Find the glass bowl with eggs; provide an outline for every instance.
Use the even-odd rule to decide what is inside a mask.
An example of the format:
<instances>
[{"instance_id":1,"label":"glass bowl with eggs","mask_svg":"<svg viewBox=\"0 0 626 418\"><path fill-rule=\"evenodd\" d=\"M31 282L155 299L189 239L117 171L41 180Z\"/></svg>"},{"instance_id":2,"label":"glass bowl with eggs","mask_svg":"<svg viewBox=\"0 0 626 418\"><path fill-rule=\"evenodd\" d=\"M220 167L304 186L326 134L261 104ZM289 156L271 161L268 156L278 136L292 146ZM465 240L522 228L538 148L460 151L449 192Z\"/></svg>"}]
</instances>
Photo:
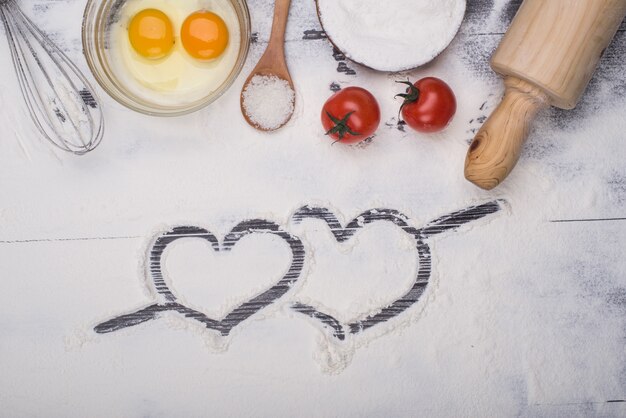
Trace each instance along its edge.
<instances>
[{"instance_id":1,"label":"glass bowl with eggs","mask_svg":"<svg viewBox=\"0 0 626 418\"><path fill-rule=\"evenodd\" d=\"M175 116L189 113L203 108L215 100L231 86L240 72L247 57L250 41L250 16L245 0L88 0L83 21L83 46L87 62L99 84L118 102L135 111L156 116Z\"/></svg>"}]
</instances>

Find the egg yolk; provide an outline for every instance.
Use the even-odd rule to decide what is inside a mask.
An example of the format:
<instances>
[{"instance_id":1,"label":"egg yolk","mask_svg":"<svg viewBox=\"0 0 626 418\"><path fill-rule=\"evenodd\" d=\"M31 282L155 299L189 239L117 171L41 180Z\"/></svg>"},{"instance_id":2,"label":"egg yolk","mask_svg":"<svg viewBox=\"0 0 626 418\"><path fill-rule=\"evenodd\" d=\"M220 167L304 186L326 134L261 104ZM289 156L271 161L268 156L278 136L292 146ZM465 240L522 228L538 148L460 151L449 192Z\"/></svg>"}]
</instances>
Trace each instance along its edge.
<instances>
[{"instance_id":1,"label":"egg yolk","mask_svg":"<svg viewBox=\"0 0 626 418\"><path fill-rule=\"evenodd\" d=\"M205 11L198 11L187 17L182 26L181 31L181 41L186 51L193 57L200 60L210 60L219 57L227 47L229 39L229 32L225 23L221 17L211 12Z\"/></svg>"},{"instance_id":2,"label":"egg yolk","mask_svg":"<svg viewBox=\"0 0 626 418\"><path fill-rule=\"evenodd\" d=\"M174 33L172 23L166 14L159 10L153 9L145 9L136 14L131 21L128 30L130 43L136 52L143 57L150 59L159 59L167 56L174 46Z\"/></svg>"}]
</instances>

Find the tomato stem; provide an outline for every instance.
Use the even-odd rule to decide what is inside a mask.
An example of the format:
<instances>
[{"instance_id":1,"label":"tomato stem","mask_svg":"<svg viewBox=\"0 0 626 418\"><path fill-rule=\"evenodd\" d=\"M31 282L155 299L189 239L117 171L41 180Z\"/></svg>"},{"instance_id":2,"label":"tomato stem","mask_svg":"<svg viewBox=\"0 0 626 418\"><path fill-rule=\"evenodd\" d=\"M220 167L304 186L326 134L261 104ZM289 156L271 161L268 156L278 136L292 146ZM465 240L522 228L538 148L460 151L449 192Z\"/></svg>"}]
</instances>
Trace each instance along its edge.
<instances>
[{"instance_id":1,"label":"tomato stem","mask_svg":"<svg viewBox=\"0 0 626 418\"><path fill-rule=\"evenodd\" d=\"M409 80L405 81L396 81L396 83L403 84L407 85L406 93L398 94L393 97L395 98L400 97L404 99L398 113L398 120L401 121L401 113L404 107L409 104L414 103L418 101L420 97L420 90L413 84Z\"/></svg>"},{"instance_id":2,"label":"tomato stem","mask_svg":"<svg viewBox=\"0 0 626 418\"><path fill-rule=\"evenodd\" d=\"M353 136L358 136L362 134L355 132L348 126L348 122L350 117L355 111L350 112L340 119L332 115L330 112L326 111L327 115L335 125L335 126L326 132L326 135L338 134L339 138L337 142L343 140L347 133Z\"/></svg>"}]
</instances>

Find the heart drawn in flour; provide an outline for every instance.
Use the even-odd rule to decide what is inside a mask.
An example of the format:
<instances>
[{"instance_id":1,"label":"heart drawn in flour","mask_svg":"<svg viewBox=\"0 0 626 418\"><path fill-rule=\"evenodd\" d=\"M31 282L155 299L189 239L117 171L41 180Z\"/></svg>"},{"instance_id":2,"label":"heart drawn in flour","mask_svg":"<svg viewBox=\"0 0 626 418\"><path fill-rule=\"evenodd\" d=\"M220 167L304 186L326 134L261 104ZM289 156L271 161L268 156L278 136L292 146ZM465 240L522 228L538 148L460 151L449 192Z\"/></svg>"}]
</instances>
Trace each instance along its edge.
<instances>
[{"instance_id":1,"label":"heart drawn in flour","mask_svg":"<svg viewBox=\"0 0 626 418\"><path fill-rule=\"evenodd\" d=\"M302 243L299 239L282 230L274 223L259 219L245 221L239 224L228 233L221 244L213 234L205 229L194 227L178 227L157 237L149 253L149 273L154 289L160 300L156 303L128 314L122 315L100 324L94 328L97 333L107 333L139 324L157 318L162 312L175 311L186 317L200 322L210 329L218 331L224 336L228 336L232 329L253 315L282 297L299 278L304 263L304 251ZM291 264L286 274L264 291L232 309L220 319L211 318L203 312L189 307L180 302L175 292L168 285L163 273L163 254L167 247L176 241L190 238L203 239L217 252L224 251L231 251L236 244L243 238L252 234L271 234L284 240L288 245L291 252Z\"/></svg>"},{"instance_id":2,"label":"heart drawn in flour","mask_svg":"<svg viewBox=\"0 0 626 418\"><path fill-rule=\"evenodd\" d=\"M496 201L477 206L471 207L439 218L418 229L407 224L408 218L400 212L390 209L375 209L363 213L343 227L334 214L326 208L305 206L297 211L292 217L294 223L300 223L305 219L321 219L327 224L336 240L341 243L351 240L357 232L366 226L378 222L391 222L413 238L418 259L418 267L412 285L408 291L398 298L385 306L381 306L376 312L363 318L347 323L343 323L329 313L310 305L298 302L292 305L292 309L321 322L324 326L328 327L336 338L343 340L350 334L357 334L361 332L398 316L415 304L424 292L428 284L432 268L430 247L426 242L428 238L446 231L454 230L465 224L484 217L501 209L500 202Z\"/></svg>"},{"instance_id":3,"label":"heart drawn in flour","mask_svg":"<svg viewBox=\"0 0 626 418\"><path fill-rule=\"evenodd\" d=\"M150 247L148 271L149 278L158 302L101 323L93 329L98 333L109 333L156 319L165 311L177 312L187 318L198 321L209 329L215 330L224 336L229 335L232 329L256 313L282 298L300 278L305 256L304 246L299 238L282 230L276 223L258 219L241 222L226 235L222 243L208 230L191 226L178 227L158 236ZM200 308L189 307L186 303L194 303L190 294L176 295L182 286L176 287L175 279L165 277L163 270L163 255L168 246L177 241L191 238L204 240L214 252L229 252L245 237L255 234L269 234L284 241L288 246L291 253L291 262L287 273L272 283L262 282L266 288L242 303L237 303L226 309L227 313L209 315L205 305ZM374 312L369 310L357 319L342 322L321 308L322 303L315 303L317 307L300 302L291 303L291 308L320 322L323 326L328 327L336 338L344 340L347 336L357 334L397 317L415 304L424 292L431 275L431 254L427 239L444 232L455 230L463 225L502 210L501 201L494 201L471 207L443 216L418 229L408 225L408 218L398 211L390 209L378 209L365 212L350 222L344 227L329 209L306 206L301 208L291 218L296 224L310 218L323 220L328 226L335 240L342 244L353 240L356 233L367 225L379 222L389 222L402 230L411 240L415 248L418 266L410 284L410 288L392 301L385 300L384 306ZM245 299L249 289L237 296L237 300ZM206 280L220 280L206 276ZM196 302L194 306L204 305Z\"/></svg>"},{"instance_id":4,"label":"heart drawn in flour","mask_svg":"<svg viewBox=\"0 0 626 418\"><path fill-rule=\"evenodd\" d=\"M201 238L185 238L173 242L164 250L162 258L162 273L170 291L175 295L178 302L188 307L203 313L211 318L221 319L236 307L273 286L289 268L291 261L291 250L283 239L273 234L263 234L257 233L245 236L229 251L215 251L211 243Z\"/></svg>"},{"instance_id":5,"label":"heart drawn in flour","mask_svg":"<svg viewBox=\"0 0 626 418\"><path fill-rule=\"evenodd\" d=\"M296 234L306 238L305 247L307 255L306 278L291 299L295 302L312 304L320 311L330 314L342 323L349 323L372 313L380 307L387 306L405 293L412 286L419 262L413 236L408 234L391 222L375 222L357 231L352 238L341 243L337 242L325 223L317 220L303 222L302 228L293 227Z\"/></svg>"}]
</instances>

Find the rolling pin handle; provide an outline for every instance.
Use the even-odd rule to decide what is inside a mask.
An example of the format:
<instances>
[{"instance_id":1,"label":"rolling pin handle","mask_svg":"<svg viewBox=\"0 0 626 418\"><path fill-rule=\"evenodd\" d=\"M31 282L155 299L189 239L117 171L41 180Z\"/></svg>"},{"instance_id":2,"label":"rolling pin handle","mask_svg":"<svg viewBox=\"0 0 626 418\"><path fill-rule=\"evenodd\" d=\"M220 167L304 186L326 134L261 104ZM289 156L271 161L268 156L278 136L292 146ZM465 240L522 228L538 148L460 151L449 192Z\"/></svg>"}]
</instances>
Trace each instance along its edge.
<instances>
[{"instance_id":1,"label":"rolling pin handle","mask_svg":"<svg viewBox=\"0 0 626 418\"><path fill-rule=\"evenodd\" d=\"M467 180L486 190L491 190L501 183L513 169L519 159L523 144L527 138L533 121L537 113L549 104L548 96L540 89L528 82L512 76L508 76L504 79L506 88L502 101L477 134L470 147L465 161L465 176Z\"/></svg>"}]
</instances>

